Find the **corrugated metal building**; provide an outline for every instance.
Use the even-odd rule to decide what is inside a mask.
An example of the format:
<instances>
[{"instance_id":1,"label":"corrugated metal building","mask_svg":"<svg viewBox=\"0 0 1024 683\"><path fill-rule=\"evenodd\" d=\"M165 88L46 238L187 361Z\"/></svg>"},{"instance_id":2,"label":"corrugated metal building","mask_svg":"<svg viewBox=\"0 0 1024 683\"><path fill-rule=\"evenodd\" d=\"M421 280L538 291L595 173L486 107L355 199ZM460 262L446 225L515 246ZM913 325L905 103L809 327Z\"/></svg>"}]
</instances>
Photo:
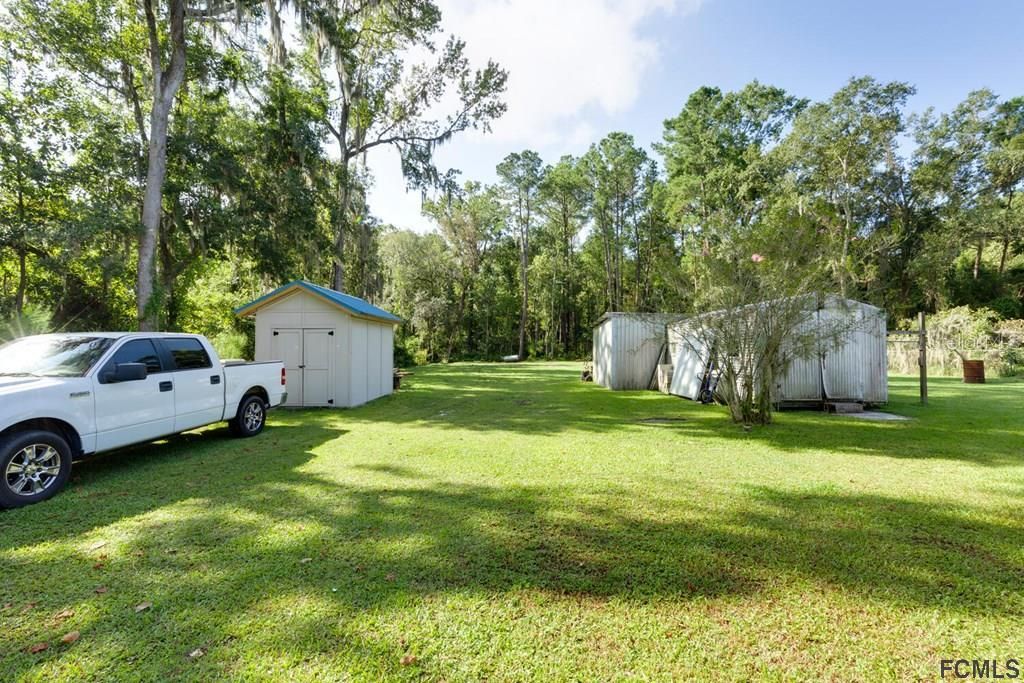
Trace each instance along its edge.
<instances>
[{"instance_id":1,"label":"corrugated metal building","mask_svg":"<svg viewBox=\"0 0 1024 683\"><path fill-rule=\"evenodd\" d=\"M814 357L794 358L785 375L775 386L775 400L785 405L821 404L827 401L845 401L872 404L886 403L888 399L887 387L886 316L883 310L866 303L829 296L822 306L816 308L805 324L825 330L831 325L844 330L841 343L837 346L823 341ZM674 365L670 393L697 400L708 367L709 357L705 335L695 334L700 317L675 322L668 327L669 354ZM743 309L704 315L743 315Z\"/></svg>"},{"instance_id":2,"label":"corrugated metal building","mask_svg":"<svg viewBox=\"0 0 1024 683\"><path fill-rule=\"evenodd\" d=\"M680 314L607 312L598 320L593 329L593 359L594 381L604 387L615 390L647 389L656 370L660 355L666 342L666 324L683 318Z\"/></svg>"},{"instance_id":3,"label":"corrugated metal building","mask_svg":"<svg viewBox=\"0 0 1024 683\"><path fill-rule=\"evenodd\" d=\"M359 298L299 280L289 283L252 302L235 310L236 315L255 317L255 360L282 360L287 370L288 406L317 406L354 407L393 391L393 327L401 322L400 318Z\"/></svg>"}]
</instances>

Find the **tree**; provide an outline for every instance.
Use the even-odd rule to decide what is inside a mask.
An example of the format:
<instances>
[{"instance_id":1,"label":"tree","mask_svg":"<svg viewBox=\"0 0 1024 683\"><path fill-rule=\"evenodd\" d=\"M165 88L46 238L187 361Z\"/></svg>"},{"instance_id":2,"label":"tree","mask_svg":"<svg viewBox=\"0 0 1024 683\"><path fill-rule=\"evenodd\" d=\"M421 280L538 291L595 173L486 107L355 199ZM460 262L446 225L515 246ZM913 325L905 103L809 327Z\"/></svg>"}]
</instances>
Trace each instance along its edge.
<instances>
[{"instance_id":1,"label":"tree","mask_svg":"<svg viewBox=\"0 0 1024 683\"><path fill-rule=\"evenodd\" d=\"M165 61L157 17L159 9L157 0L142 0L149 48L152 89L152 102L150 110L148 138L148 160L142 209L142 230L139 242L136 290L139 325L141 330L152 330L157 328L157 316L151 307L155 277L155 257L163 213L163 194L167 165L167 144L169 116L178 91L184 81L186 63L185 0L167 0L168 48L171 56Z\"/></svg>"},{"instance_id":2,"label":"tree","mask_svg":"<svg viewBox=\"0 0 1024 683\"><path fill-rule=\"evenodd\" d=\"M188 6L185 0L167 0L165 6L157 0L141 0L142 18L116 0L105 0L99 3L79 0L19 0L14 9L14 16L25 33L51 54L60 66L83 77L86 81L106 94L112 92L119 94L130 104L139 139L146 152L145 174L139 173L143 184L136 278L136 310L140 329L154 329L160 324L154 296L156 273L156 255L163 214L163 195L166 173L170 113L186 76L186 15L201 20L213 20L226 15L241 17L240 4L214 3L198 7ZM142 90L149 87L148 129L145 122ZM139 79L138 74L147 70L146 77Z\"/></svg>"},{"instance_id":3,"label":"tree","mask_svg":"<svg viewBox=\"0 0 1024 683\"><path fill-rule=\"evenodd\" d=\"M877 201L875 194L876 184L882 169L897 155L898 136L904 131L905 123L902 110L908 97L915 92L913 86L900 82L883 84L866 77L853 79L826 102L810 105L794 121L792 131L786 139L784 152L787 156L793 190L798 197L798 210L810 216L817 224L831 246L828 258L834 279L842 296L850 294L853 269L850 244L861 234Z\"/></svg>"},{"instance_id":4,"label":"tree","mask_svg":"<svg viewBox=\"0 0 1024 683\"><path fill-rule=\"evenodd\" d=\"M828 247L817 238L817 224L805 218L794 221L786 210L774 210L750 233L729 243L698 262L705 285L696 294L696 309L707 312L689 319L683 342L719 372L718 395L723 398L734 421L746 425L771 423L777 383L795 359L812 359L825 348L838 346L860 323L854 319L836 320L823 325L816 320L815 312L829 301L830 277L828 261L822 258Z\"/></svg>"},{"instance_id":5,"label":"tree","mask_svg":"<svg viewBox=\"0 0 1024 683\"><path fill-rule=\"evenodd\" d=\"M506 219L505 208L500 201L496 188L483 186L475 182L467 182L461 191L448 192L440 201L426 203L423 212L432 217L437 224L451 254L456 274L457 299L452 330L445 355L450 357L460 342L467 353L474 353L476 342L470 330L466 329L467 318L472 322L476 301L475 290L485 259L489 257L491 249L500 236Z\"/></svg>"},{"instance_id":6,"label":"tree","mask_svg":"<svg viewBox=\"0 0 1024 683\"><path fill-rule=\"evenodd\" d=\"M1024 192L1024 97L1018 97L998 104L991 123L989 137L992 148L984 161L991 180L991 188L997 208L996 231L1001 244L998 272L1001 277L1005 273L1012 245L1024 239L1024 228L1018 195Z\"/></svg>"},{"instance_id":7,"label":"tree","mask_svg":"<svg viewBox=\"0 0 1024 683\"><path fill-rule=\"evenodd\" d=\"M806 108L807 102L788 95L784 90L754 81L739 91L724 93L717 88L703 87L691 94L679 115L665 121L663 142L654 146L664 159L668 182L668 209L673 220L682 227L684 242L689 234L698 239L698 251L710 252L718 239L728 240L730 231L742 231L760 218L777 189L784 168L777 159L768 154L780 140L795 116Z\"/></svg>"},{"instance_id":8,"label":"tree","mask_svg":"<svg viewBox=\"0 0 1024 683\"><path fill-rule=\"evenodd\" d=\"M540 185L543 179L542 162L539 156L534 151L526 150L520 153L511 153L497 167L497 173L501 181L506 200L509 204L513 225L513 230L519 250L519 263L521 290L521 300L518 345L518 356L521 361L527 357L526 342L526 335L529 312L529 285L528 272L530 257L530 240L533 227L536 200Z\"/></svg>"},{"instance_id":9,"label":"tree","mask_svg":"<svg viewBox=\"0 0 1024 683\"><path fill-rule=\"evenodd\" d=\"M377 147L391 146L399 151L403 173L412 187L424 188L438 184L443 178L433 164L433 151L461 131L478 128L489 132L491 122L502 115L506 108L500 98L505 88L506 74L494 61L474 72L464 54L464 43L451 36L434 62L407 67L402 56L415 48L435 52L434 39L440 28L440 10L429 0L401 0L367 3L344 0L305 17L316 52L320 82L331 97L327 126L337 145L336 204L332 210L334 241L331 287L343 290L345 241L350 225L356 161ZM457 103L448 114L436 118L436 110L446 104L449 91L454 93ZM333 79L323 74L333 70Z\"/></svg>"},{"instance_id":10,"label":"tree","mask_svg":"<svg viewBox=\"0 0 1024 683\"><path fill-rule=\"evenodd\" d=\"M645 185L653 183L654 165L644 150L636 146L632 135L614 131L592 147L583 158L589 184L591 201L590 213L596 235L601 244L605 277L605 305L607 310L622 311L626 300L623 276L626 244L629 232L643 219ZM638 262L642 255L637 253Z\"/></svg>"},{"instance_id":11,"label":"tree","mask_svg":"<svg viewBox=\"0 0 1024 683\"><path fill-rule=\"evenodd\" d=\"M60 111L63 101L71 96L69 84L65 80L47 78L37 61L17 64L0 56L0 73L7 86L0 93L0 250L11 250L17 259L17 283L13 307L13 314L20 317L25 310L29 272L29 258L47 260L51 258L59 222L67 212L67 177ZM13 87L17 80L17 92Z\"/></svg>"},{"instance_id":12,"label":"tree","mask_svg":"<svg viewBox=\"0 0 1024 683\"><path fill-rule=\"evenodd\" d=\"M441 352L448 348L445 342L451 334L453 299L454 264L442 238L436 234L421 235L407 230L385 233L381 246L381 256L385 271L387 284L384 291L384 301L387 306L406 320L407 330L418 336L420 344L426 352L426 360L433 361L446 357Z\"/></svg>"},{"instance_id":13,"label":"tree","mask_svg":"<svg viewBox=\"0 0 1024 683\"><path fill-rule=\"evenodd\" d=\"M553 251L552 262L551 308L557 330L556 335L564 353L568 355L572 352L576 334L580 323L574 300L578 286L576 260L576 238L585 224L588 201L588 186L579 160L568 155L562 157L555 165L545 169L539 188L539 202L544 220L545 231L550 235L550 243Z\"/></svg>"}]
</instances>

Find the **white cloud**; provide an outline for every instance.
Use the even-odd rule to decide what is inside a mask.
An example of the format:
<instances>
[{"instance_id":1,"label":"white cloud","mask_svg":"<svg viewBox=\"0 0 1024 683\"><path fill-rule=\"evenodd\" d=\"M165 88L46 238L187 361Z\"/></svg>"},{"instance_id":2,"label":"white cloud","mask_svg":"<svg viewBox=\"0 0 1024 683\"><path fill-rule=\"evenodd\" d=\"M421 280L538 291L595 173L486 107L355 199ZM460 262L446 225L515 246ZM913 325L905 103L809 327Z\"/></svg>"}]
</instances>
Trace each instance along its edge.
<instances>
[{"instance_id":1,"label":"white cloud","mask_svg":"<svg viewBox=\"0 0 1024 683\"><path fill-rule=\"evenodd\" d=\"M697 10L702 0L439 0L444 35L453 34L466 41L466 53L473 65L482 65L491 58L509 72L506 95L507 113L492 125L492 133L466 132L438 152L438 165L464 169L466 178L491 180L495 164L509 152L527 147L537 150L549 162L565 153L579 153L601 134L594 118L624 113L637 102L645 77L659 60L659 44L645 33L645 23L666 17L686 15ZM369 196L372 212L384 221L419 230L428 229L427 221L419 214L420 193L406 193L395 152L381 150L369 160L377 181Z\"/></svg>"},{"instance_id":2,"label":"white cloud","mask_svg":"<svg viewBox=\"0 0 1024 683\"><path fill-rule=\"evenodd\" d=\"M509 72L506 100L509 112L492 126L496 141L541 146L560 139L591 107L612 115L628 109L637 99L644 76L657 61L659 50L657 43L642 34L642 23L660 15L691 12L699 6L699 0L442 0L443 30L465 39L467 54L475 65L493 59Z\"/></svg>"}]
</instances>

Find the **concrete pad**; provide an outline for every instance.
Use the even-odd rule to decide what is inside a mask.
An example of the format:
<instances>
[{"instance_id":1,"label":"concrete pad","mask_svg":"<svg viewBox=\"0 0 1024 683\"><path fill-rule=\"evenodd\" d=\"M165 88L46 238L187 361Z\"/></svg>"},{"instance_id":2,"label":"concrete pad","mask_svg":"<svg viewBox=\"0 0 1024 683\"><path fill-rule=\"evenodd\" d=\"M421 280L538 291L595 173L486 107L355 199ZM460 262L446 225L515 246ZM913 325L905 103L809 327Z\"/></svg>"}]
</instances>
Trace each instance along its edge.
<instances>
[{"instance_id":1,"label":"concrete pad","mask_svg":"<svg viewBox=\"0 0 1024 683\"><path fill-rule=\"evenodd\" d=\"M874 421L907 421L912 418L896 414L879 411L865 411L860 413L843 413L837 414L843 417Z\"/></svg>"}]
</instances>

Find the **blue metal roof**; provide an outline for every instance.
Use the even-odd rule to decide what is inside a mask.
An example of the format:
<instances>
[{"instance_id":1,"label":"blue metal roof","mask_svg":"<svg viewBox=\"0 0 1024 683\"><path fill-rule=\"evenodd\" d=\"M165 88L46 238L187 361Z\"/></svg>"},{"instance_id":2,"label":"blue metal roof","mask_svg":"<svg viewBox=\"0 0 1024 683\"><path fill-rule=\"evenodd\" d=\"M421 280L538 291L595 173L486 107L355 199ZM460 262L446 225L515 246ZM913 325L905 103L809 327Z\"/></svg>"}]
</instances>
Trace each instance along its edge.
<instances>
[{"instance_id":1,"label":"blue metal roof","mask_svg":"<svg viewBox=\"0 0 1024 683\"><path fill-rule=\"evenodd\" d=\"M251 313L265 304L291 289L298 288L320 297L354 315L392 323L401 323L402 319L395 315L371 304L363 299L313 284L303 280L294 280L249 303L234 309L235 315L242 315Z\"/></svg>"}]
</instances>

